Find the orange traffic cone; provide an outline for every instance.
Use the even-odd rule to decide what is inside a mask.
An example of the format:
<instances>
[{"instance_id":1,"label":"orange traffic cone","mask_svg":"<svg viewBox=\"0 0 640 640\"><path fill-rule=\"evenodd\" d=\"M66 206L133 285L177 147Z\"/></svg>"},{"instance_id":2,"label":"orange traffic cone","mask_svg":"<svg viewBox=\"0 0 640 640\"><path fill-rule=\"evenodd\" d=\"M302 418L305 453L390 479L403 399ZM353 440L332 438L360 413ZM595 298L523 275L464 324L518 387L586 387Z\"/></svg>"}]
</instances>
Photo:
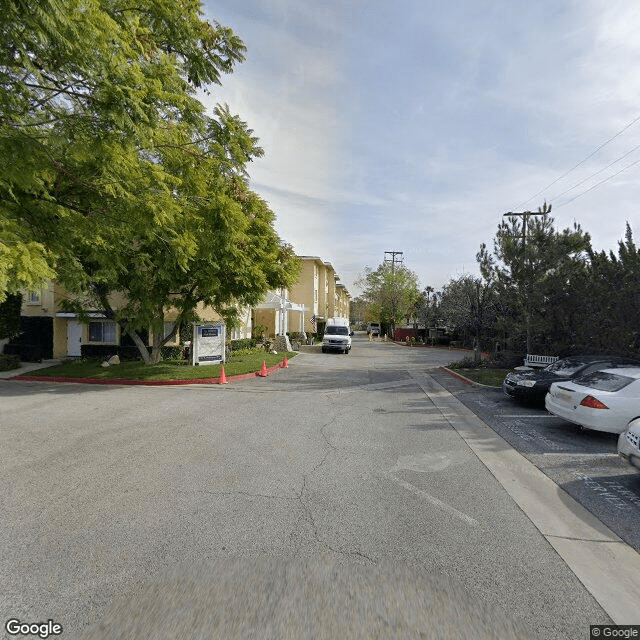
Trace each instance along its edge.
<instances>
[{"instance_id":1,"label":"orange traffic cone","mask_svg":"<svg viewBox=\"0 0 640 640\"><path fill-rule=\"evenodd\" d=\"M227 379L225 374L224 367L222 367L221 370L218 384L228 384Z\"/></svg>"},{"instance_id":2,"label":"orange traffic cone","mask_svg":"<svg viewBox=\"0 0 640 640\"><path fill-rule=\"evenodd\" d=\"M268 374L265 361L263 361L262 369L261 370L257 375L260 377L267 377Z\"/></svg>"},{"instance_id":3,"label":"orange traffic cone","mask_svg":"<svg viewBox=\"0 0 640 640\"><path fill-rule=\"evenodd\" d=\"M285 357L283 363L283 368L288 368L288 360L286 356Z\"/></svg>"}]
</instances>

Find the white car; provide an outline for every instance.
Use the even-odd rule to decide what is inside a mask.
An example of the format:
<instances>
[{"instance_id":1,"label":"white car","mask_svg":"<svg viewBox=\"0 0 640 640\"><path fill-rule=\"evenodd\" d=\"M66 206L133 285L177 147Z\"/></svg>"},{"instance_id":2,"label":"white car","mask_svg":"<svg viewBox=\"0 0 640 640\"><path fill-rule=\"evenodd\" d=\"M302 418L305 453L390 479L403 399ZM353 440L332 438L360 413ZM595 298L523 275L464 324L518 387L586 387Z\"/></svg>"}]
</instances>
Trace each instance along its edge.
<instances>
[{"instance_id":1,"label":"white car","mask_svg":"<svg viewBox=\"0 0 640 640\"><path fill-rule=\"evenodd\" d=\"M619 456L633 466L640 469L640 419L636 419L630 423L625 431L620 434L618 441L617 449Z\"/></svg>"},{"instance_id":2,"label":"white car","mask_svg":"<svg viewBox=\"0 0 640 640\"><path fill-rule=\"evenodd\" d=\"M640 368L635 367L604 369L574 380L553 383L545 399L545 407L551 413L572 422L590 429L620 434L627 429L630 422L640 417Z\"/></svg>"}]
</instances>

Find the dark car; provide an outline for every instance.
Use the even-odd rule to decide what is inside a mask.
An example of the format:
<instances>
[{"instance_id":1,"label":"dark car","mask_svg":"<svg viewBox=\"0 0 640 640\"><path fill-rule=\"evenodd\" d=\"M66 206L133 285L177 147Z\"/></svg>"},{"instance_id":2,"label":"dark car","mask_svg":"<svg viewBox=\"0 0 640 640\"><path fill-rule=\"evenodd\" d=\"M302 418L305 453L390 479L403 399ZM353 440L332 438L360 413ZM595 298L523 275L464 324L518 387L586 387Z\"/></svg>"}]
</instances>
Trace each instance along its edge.
<instances>
[{"instance_id":1,"label":"dark car","mask_svg":"<svg viewBox=\"0 0 640 640\"><path fill-rule=\"evenodd\" d=\"M601 355L589 356L572 356L558 360L542 369L517 371L508 374L503 381L503 392L508 396L522 401L543 402L546 395L552 383L564 380L570 380L601 369L630 366L640 366L640 360L631 358Z\"/></svg>"}]
</instances>

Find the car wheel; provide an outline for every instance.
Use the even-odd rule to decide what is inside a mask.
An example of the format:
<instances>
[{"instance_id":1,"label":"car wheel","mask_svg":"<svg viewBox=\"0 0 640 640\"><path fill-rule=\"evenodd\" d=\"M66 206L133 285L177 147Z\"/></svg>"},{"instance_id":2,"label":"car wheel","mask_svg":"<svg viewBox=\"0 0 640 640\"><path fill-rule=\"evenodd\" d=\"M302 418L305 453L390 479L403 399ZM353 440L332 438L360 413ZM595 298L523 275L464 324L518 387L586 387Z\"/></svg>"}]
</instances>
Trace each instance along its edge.
<instances>
[{"instance_id":1,"label":"car wheel","mask_svg":"<svg viewBox=\"0 0 640 640\"><path fill-rule=\"evenodd\" d=\"M322 353L326 353L326 351L325 347L322 347Z\"/></svg>"}]
</instances>

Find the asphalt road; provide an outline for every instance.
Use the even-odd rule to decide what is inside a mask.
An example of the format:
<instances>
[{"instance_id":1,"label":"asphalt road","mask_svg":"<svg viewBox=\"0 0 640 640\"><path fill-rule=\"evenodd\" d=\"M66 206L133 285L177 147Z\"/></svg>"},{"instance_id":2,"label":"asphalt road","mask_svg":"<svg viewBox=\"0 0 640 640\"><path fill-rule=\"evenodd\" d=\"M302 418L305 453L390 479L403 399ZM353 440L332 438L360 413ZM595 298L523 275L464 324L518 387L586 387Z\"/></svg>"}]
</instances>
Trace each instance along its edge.
<instances>
[{"instance_id":1,"label":"asphalt road","mask_svg":"<svg viewBox=\"0 0 640 640\"><path fill-rule=\"evenodd\" d=\"M462 402L494 429L498 434L637 551L640 551L640 473L617 456L617 435L585 429L550 414L541 406L524 405L504 395L500 390L463 384L446 373L434 372L433 376Z\"/></svg>"},{"instance_id":2,"label":"asphalt road","mask_svg":"<svg viewBox=\"0 0 640 640\"><path fill-rule=\"evenodd\" d=\"M438 383L435 368L458 355L447 350L409 349L356 337L350 355L303 353L275 375L221 386L125 387L0 381L0 440L5 462L0 473L3 517L0 521L2 618L34 623L49 619L64 626L62 638L588 638L590 624L610 623L610 617L457 430L462 405ZM491 455L510 454L510 447L493 440Z\"/></svg>"}]
</instances>

